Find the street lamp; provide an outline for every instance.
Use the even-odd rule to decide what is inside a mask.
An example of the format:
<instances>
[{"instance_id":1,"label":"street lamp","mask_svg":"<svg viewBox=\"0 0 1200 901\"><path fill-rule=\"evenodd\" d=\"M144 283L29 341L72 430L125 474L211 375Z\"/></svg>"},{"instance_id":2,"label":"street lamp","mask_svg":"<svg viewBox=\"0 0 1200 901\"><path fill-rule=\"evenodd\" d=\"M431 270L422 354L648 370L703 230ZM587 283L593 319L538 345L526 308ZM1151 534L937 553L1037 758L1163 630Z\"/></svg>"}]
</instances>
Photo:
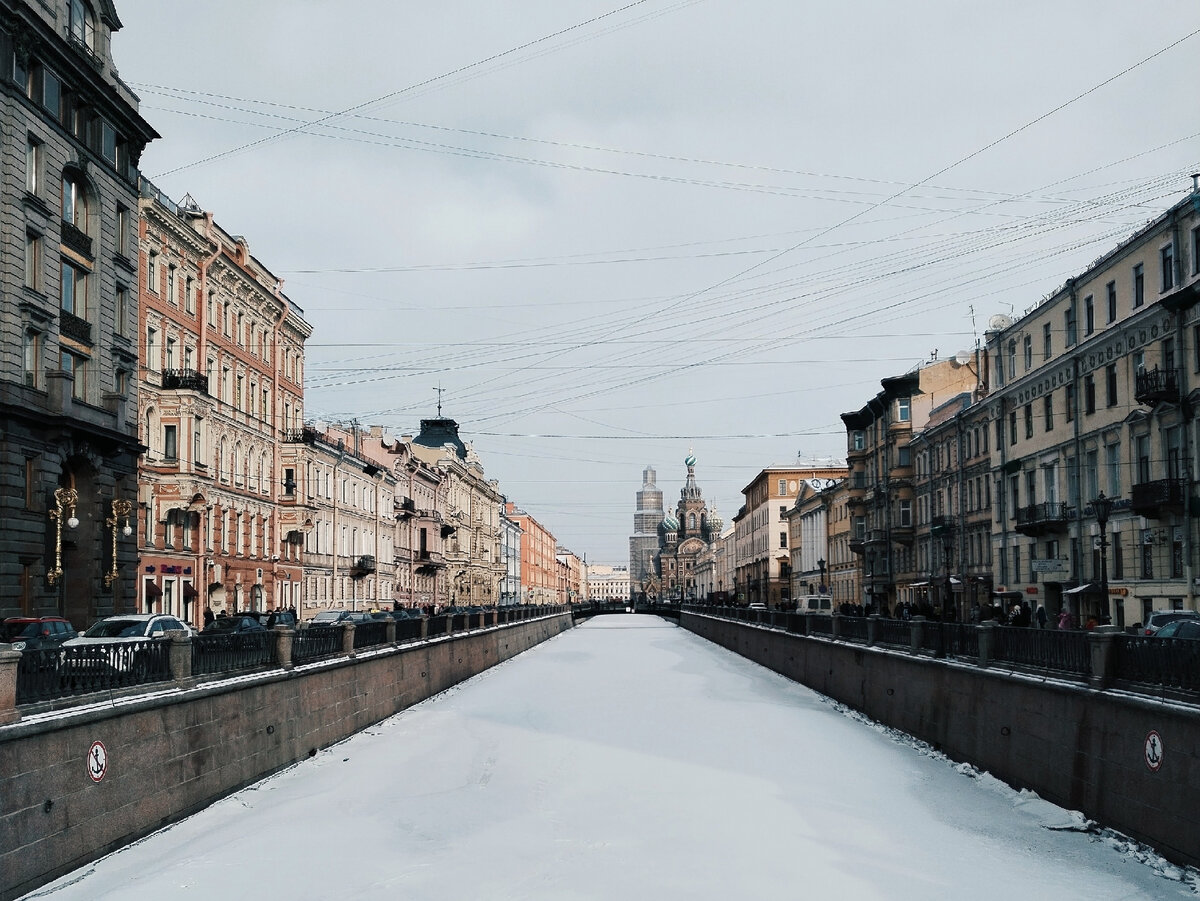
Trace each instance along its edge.
<instances>
[{"instance_id":1,"label":"street lamp","mask_svg":"<svg viewBox=\"0 0 1200 901\"><path fill-rule=\"evenodd\" d=\"M59 488L54 491L55 508L49 511L49 517L56 523L55 548L55 567L47 573L47 580L51 585L55 585L62 579L64 572L62 565L62 527L64 520L69 528L74 529L78 527L79 521L75 514L75 507L78 501L78 492L71 488Z\"/></svg>"},{"instance_id":2,"label":"street lamp","mask_svg":"<svg viewBox=\"0 0 1200 901\"><path fill-rule=\"evenodd\" d=\"M1106 497L1102 491L1091 503L1100 531L1100 588L1102 604L1112 612L1112 603L1108 596L1107 555L1108 544L1107 533L1107 526L1114 502L1112 498ZM1124 614L1123 607L1118 606L1113 620L1120 629L1124 629Z\"/></svg>"},{"instance_id":3,"label":"street lamp","mask_svg":"<svg viewBox=\"0 0 1200 901\"><path fill-rule=\"evenodd\" d=\"M132 510L132 503L127 500L114 498L111 502L111 509L112 515L106 519L106 524L110 527L112 539L112 546L111 569L104 577L105 586L111 586L119 577L117 558L118 527L123 519L124 524L120 531L121 536L128 537L132 534L132 528L129 522L129 516Z\"/></svg>"},{"instance_id":4,"label":"street lamp","mask_svg":"<svg viewBox=\"0 0 1200 901\"><path fill-rule=\"evenodd\" d=\"M943 601L942 618L943 622L949 621L949 611L951 607L952 589L952 559L954 547L954 532L948 528L941 535L946 571L946 583Z\"/></svg>"},{"instance_id":5,"label":"street lamp","mask_svg":"<svg viewBox=\"0 0 1200 901\"><path fill-rule=\"evenodd\" d=\"M817 560L818 570L819 568L820 581L817 594L822 595L826 594L825 576L826 562L823 558Z\"/></svg>"}]
</instances>

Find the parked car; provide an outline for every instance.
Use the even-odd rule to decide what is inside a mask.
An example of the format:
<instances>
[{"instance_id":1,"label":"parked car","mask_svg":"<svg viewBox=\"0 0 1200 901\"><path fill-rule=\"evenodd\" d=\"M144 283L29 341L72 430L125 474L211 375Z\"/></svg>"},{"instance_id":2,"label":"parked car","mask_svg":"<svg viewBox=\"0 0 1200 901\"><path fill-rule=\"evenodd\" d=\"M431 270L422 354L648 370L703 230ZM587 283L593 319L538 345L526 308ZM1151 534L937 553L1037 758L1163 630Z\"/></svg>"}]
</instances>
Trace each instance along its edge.
<instances>
[{"instance_id":1,"label":"parked car","mask_svg":"<svg viewBox=\"0 0 1200 901\"><path fill-rule=\"evenodd\" d=\"M10 643L14 650L34 650L57 647L67 640L75 637L78 633L68 620L57 616L46 616L42 617L13 617L4 620L0 632L0 641Z\"/></svg>"},{"instance_id":2,"label":"parked car","mask_svg":"<svg viewBox=\"0 0 1200 901\"><path fill-rule=\"evenodd\" d=\"M1153 635L1157 638L1167 638L1200 639L1200 618L1186 617L1171 621L1160 628Z\"/></svg>"},{"instance_id":3,"label":"parked car","mask_svg":"<svg viewBox=\"0 0 1200 901\"><path fill-rule=\"evenodd\" d=\"M1150 614L1143 628L1146 636L1155 635L1160 629L1169 623L1186 619L1200 619L1200 613L1193 611L1155 611Z\"/></svg>"},{"instance_id":4,"label":"parked car","mask_svg":"<svg viewBox=\"0 0 1200 901\"><path fill-rule=\"evenodd\" d=\"M165 649L148 646L148 640L164 638L171 631L195 632L175 617L163 614L127 614L107 617L97 621L82 634L63 643L62 672L69 677L93 678L105 672L116 672L123 679L131 678L138 683L149 678L161 677L168 672Z\"/></svg>"},{"instance_id":5,"label":"parked car","mask_svg":"<svg viewBox=\"0 0 1200 901\"><path fill-rule=\"evenodd\" d=\"M375 621L372 614L362 611L331 610L320 612L309 621L311 626L326 626L339 625L345 622L358 623L371 622Z\"/></svg>"},{"instance_id":6,"label":"parked car","mask_svg":"<svg viewBox=\"0 0 1200 901\"><path fill-rule=\"evenodd\" d=\"M748 605L748 609L753 610L766 610L767 608L766 604L762 602L753 602Z\"/></svg>"},{"instance_id":7,"label":"parked car","mask_svg":"<svg viewBox=\"0 0 1200 901\"><path fill-rule=\"evenodd\" d=\"M215 619L203 629L201 635L222 634L237 634L249 632L261 632L266 631L266 627L261 624L255 617L247 614L236 614L231 616L219 617Z\"/></svg>"},{"instance_id":8,"label":"parked car","mask_svg":"<svg viewBox=\"0 0 1200 901\"><path fill-rule=\"evenodd\" d=\"M126 643L152 638L163 638L168 631L192 631L174 616L160 614L128 614L107 617L99 620L86 630L83 634L64 642L64 646L71 647L88 645Z\"/></svg>"},{"instance_id":9,"label":"parked car","mask_svg":"<svg viewBox=\"0 0 1200 901\"><path fill-rule=\"evenodd\" d=\"M250 617L267 629L277 626L286 626L293 629L297 627L297 617L291 610L275 610L273 611L244 611L237 615Z\"/></svg>"}]
</instances>

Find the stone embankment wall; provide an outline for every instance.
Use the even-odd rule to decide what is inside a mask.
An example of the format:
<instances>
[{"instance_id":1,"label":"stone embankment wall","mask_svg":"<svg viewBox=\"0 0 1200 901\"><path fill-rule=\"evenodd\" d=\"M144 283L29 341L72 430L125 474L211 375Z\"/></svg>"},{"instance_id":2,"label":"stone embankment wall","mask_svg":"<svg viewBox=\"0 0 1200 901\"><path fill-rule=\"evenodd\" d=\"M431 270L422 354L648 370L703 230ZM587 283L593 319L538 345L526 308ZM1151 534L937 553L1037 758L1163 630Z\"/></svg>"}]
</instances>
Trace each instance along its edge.
<instances>
[{"instance_id":1,"label":"stone embankment wall","mask_svg":"<svg viewBox=\"0 0 1200 901\"><path fill-rule=\"evenodd\" d=\"M24 716L20 721L0 727L0 899L8 901L159 828L183 818L221 798L571 628L570 612L396 647L383 647L285 670L248 674L214 683L150 686L142 691L49 713ZM100 741L106 766L100 781L94 781L92 748Z\"/></svg>"},{"instance_id":2,"label":"stone embankment wall","mask_svg":"<svg viewBox=\"0 0 1200 901\"><path fill-rule=\"evenodd\" d=\"M956 760L968 762L1016 787L1029 788L1045 798L1150 845L1174 862L1200 867L1200 832L1195 827L1195 816L1200 807L1200 706L1141 694L1092 688L1050 678L836 641L684 612L680 624L694 633L853 708L875 720L921 739Z\"/></svg>"}]
</instances>

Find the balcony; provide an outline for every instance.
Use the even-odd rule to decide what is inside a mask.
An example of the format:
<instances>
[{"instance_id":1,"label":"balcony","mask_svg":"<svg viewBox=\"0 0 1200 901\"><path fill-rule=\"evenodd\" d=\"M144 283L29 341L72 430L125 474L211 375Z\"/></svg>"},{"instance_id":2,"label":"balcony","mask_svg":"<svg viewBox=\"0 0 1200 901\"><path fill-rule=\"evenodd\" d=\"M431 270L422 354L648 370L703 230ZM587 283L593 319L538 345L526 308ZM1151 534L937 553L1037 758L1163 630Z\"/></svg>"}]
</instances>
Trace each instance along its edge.
<instances>
[{"instance_id":1,"label":"balcony","mask_svg":"<svg viewBox=\"0 0 1200 901\"><path fill-rule=\"evenodd\" d=\"M62 220L61 227L61 241L64 246L90 260L94 259L92 238L71 223Z\"/></svg>"},{"instance_id":2,"label":"balcony","mask_svg":"<svg viewBox=\"0 0 1200 901\"><path fill-rule=\"evenodd\" d=\"M162 372L162 387L166 390L190 390L208 394L208 376L192 369L169 369Z\"/></svg>"},{"instance_id":3,"label":"balcony","mask_svg":"<svg viewBox=\"0 0 1200 901\"><path fill-rule=\"evenodd\" d=\"M376 558L372 555L361 555L355 561L351 569L351 576L354 578L359 578L367 575L376 572Z\"/></svg>"},{"instance_id":4,"label":"balcony","mask_svg":"<svg viewBox=\"0 0 1200 901\"><path fill-rule=\"evenodd\" d=\"M396 499L395 507L395 511L397 518L401 518L411 516L416 514L416 510L415 503L412 498L405 497Z\"/></svg>"},{"instance_id":5,"label":"balcony","mask_svg":"<svg viewBox=\"0 0 1200 901\"><path fill-rule=\"evenodd\" d=\"M1070 509L1066 503L1050 503L1046 502L1017 508L1015 530L1021 534L1031 537L1037 537L1041 535L1066 532L1070 516Z\"/></svg>"},{"instance_id":6,"label":"balcony","mask_svg":"<svg viewBox=\"0 0 1200 901\"><path fill-rule=\"evenodd\" d=\"M893 524L891 532L893 540L899 543L910 544L914 538L914 528L910 521L909 523L897 523Z\"/></svg>"},{"instance_id":7,"label":"balcony","mask_svg":"<svg viewBox=\"0 0 1200 901\"><path fill-rule=\"evenodd\" d=\"M865 548L865 539L861 536L851 537L849 541L849 548L852 553L863 555Z\"/></svg>"},{"instance_id":8,"label":"balcony","mask_svg":"<svg viewBox=\"0 0 1200 901\"><path fill-rule=\"evenodd\" d=\"M92 335L92 327L89 322L64 309L60 311L60 335L69 338L89 347L93 346Z\"/></svg>"},{"instance_id":9,"label":"balcony","mask_svg":"<svg viewBox=\"0 0 1200 901\"><path fill-rule=\"evenodd\" d=\"M888 534L886 529L871 529L866 534L865 544L869 546L875 546L886 545L888 542Z\"/></svg>"},{"instance_id":10,"label":"balcony","mask_svg":"<svg viewBox=\"0 0 1200 901\"><path fill-rule=\"evenodd\" d=\"M1153 370L1141 370L1136 373L1135 382L1135 398L1138 403L1153 406L1162 402L1178 401L1180 397L1180 383L1178 369L1161 369L1156 366Z\"/></svg>"},{"instance_id":11,"label":"balcony","mask_svg":"<svg viewBox=\"0 0 1200 901\"><path fill-rule=\"evenodd\" d=\"M1184 512L1188 482L1182 479L1164 479L1132 485L1131 510L1136 515L1159 519L1168 514L1179 514Z\"/></svg>"},{"instance_id":12,"label":"balcony","mask_svg":"<svg viewBox=\"0 0 1200 901\"><path fill-rule=\"evenodd\" d=\"M290 429L282 431L282 441L285 443L298 444L302 443L312 445L320 438L320 433L315 429L309 427L305 427L301 429Z\"/></svg>"},{"instance_id":13,"label":"balcony","mask_svg":"<svg viewBox=\"0 0 1200 901\"><path fill-rule=\"evenodd\" d=\"M445 558L442 553L431 551L420 551L417 556L418 565L416 569L420 572L433 572L439 569L444 569L447 564Z\"/></svg>"}]
</instances>

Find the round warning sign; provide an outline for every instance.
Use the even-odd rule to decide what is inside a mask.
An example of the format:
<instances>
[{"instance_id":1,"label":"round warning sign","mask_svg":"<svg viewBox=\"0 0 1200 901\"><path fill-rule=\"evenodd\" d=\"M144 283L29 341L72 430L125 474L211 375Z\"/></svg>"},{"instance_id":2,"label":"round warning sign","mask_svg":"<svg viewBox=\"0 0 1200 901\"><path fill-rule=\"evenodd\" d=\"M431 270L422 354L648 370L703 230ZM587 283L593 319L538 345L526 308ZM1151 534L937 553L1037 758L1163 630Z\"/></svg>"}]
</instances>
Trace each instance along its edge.
<instances>
[{"instance_id":1,"label":"round warning sign","mask_svg":"<svg viewBox=\"0 0 1200 901\"><path fill-rule=\"evenodd\" d=\"M88 752L87 763L88 773L93 782L99 782L104 778L108 765L106 748L101 741L97 740L91 744Z\"/></svg>"},{"instance_id":2,"label":"round warning sign","mask_svg":"<svg viewBox=\"0 0 1200 901\"><path fill-rule=\"evenodd\" d=\"M1157 731L1152 730L1148 734L1145 741L1145 761L1149 769L1153 772L1157 772L1163 764L1164 752L1163 740Z\"/></svg>"}]
</instances>

